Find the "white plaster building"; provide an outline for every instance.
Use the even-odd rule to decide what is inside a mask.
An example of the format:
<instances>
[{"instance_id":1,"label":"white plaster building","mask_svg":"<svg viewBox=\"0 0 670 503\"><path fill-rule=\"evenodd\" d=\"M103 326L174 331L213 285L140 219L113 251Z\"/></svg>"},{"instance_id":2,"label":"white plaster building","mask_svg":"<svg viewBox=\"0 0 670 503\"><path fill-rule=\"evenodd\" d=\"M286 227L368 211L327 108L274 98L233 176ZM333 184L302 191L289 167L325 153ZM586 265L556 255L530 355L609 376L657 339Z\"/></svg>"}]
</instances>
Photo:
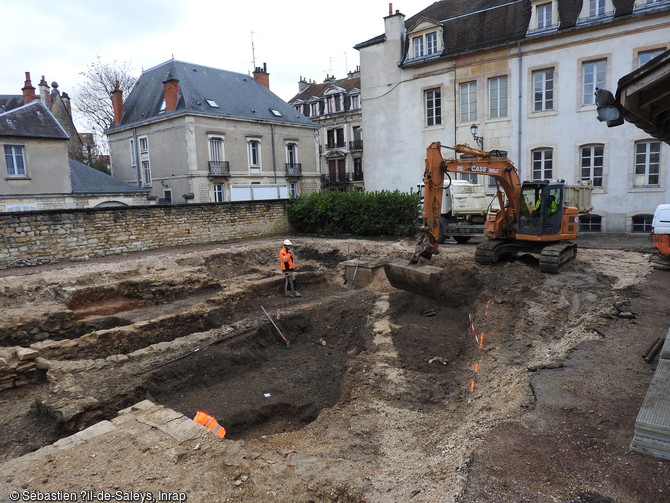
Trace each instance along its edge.
<instances>
[{"instance_id":1,"label":"white plaster building","mask_svg":"<svg viewBox=\"0 0 670 503\"><path fill-rule=\"evenodd\" d=\"M595 88L615 89L618 80L670 47L670 0L445 0L436 2L409 19L396 10L384 18L384 33L357 45L361 59L362 126L366 133L365 178L366 190L413 190L422 177L426 146L437 140L448 146L460 143L475 144L469 128L476 123L486 150L505 149L524 179L564 179L570 184L589 180L593 185L593 212L582 220L582 230L610 232L648 232L654 207L670 200L668 173L670 165L670 147L629 123L610 128L598 121L594 95ZM480 183L490 184L489 177L481 176Z\"/></svg>"}]
</instances>

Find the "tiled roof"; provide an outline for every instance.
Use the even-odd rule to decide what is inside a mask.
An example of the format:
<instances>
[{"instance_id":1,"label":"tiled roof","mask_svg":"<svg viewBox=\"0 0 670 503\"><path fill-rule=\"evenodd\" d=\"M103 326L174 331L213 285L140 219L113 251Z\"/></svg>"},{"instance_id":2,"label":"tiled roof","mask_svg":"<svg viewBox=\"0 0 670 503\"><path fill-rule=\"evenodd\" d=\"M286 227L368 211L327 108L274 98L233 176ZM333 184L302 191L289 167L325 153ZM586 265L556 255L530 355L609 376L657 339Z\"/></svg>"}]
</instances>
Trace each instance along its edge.
<instances>
[{"instance_id":1,"label":"tiled roof","mask_svg":"<svg viewBox=\"0 0 670 503\"><path fill-rule=\"evenodd\" d=\"M109 131L134 125L159 118L184 113L254 120L311 127L317 127L314 123L297 112L289 105L252 77L244 74L174 60L170 60L142 73L124 103L124 111L120 126L111 127ZM160 112L164 97L163 82L171 78L178 80L179 92L176 110L168 113Z\"/></svg>"},{"instance_id":2,"label":"tiled roof","mask_svg":"<svg viewBox=\"0 0 670 503\"><path fill-rule=\"evenodd\" d=\"M72 192L76 194L120 194L143 193L149 193L149 190L139 188L72 159L69 159L72 187Z\"/></svg>"},{"instance_id":3,"label":"tiled roof","mask_svg":"<svg viewBox=\"0 0 670 503\"><path fill-rule=\"evenodd\" d=\"M9 136L40 138L63 139L67 140L69 137L56 119L46 106L41 100L34 100L26 104L12 109L6 112L0 113L0 135Z\"/></svg>"},{"instance_id":4,"label":"tiled roof","mask_svg":"<svg viewBox=\"0 0 670 503\"><path fill-rule=\"evenodd\" d=\"M351 78L346 78L335 80L331 80L321 83L308 84L308 86L289 100L289 104L299 100L306 101L313 97L324 97L327 90L334 85L343 89L344 91L349 93L356 88L360 89L361 85L360 77L355 77Z\"/></svg>"}]
</instances>

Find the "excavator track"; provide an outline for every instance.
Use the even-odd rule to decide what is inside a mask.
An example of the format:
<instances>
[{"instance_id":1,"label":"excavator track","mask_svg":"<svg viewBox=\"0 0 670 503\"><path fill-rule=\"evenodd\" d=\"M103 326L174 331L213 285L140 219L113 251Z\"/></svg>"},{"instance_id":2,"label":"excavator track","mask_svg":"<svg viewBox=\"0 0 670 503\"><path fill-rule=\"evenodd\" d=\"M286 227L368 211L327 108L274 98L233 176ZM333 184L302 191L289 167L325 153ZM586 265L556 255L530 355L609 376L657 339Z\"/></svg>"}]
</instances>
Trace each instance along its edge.
<instances>
[{"instance_id":1,"label":"excavator track","mask_svg":"<svg viewBox=\"0 0 670 503\"><path fill-rule=\"evenodd\" d=\"M494 240L487 240L478 245L475 252L475 262L480 265L489 266L497 262L501 252L501 248L505 243L504 241Z\"/></svg>"},{"instance_id":2,"label":"excavator track","mask_svg":"<svg viewBox=\"0 0 670 503\"><path fill-rule=\"evenodd\" d=\"M564 267L576 257L577 251L577 244L571 241L566 241L546 246L543 248L540 257L540 270L545 273L556 274L560 272Z\"/></svg>"}]
</instances>

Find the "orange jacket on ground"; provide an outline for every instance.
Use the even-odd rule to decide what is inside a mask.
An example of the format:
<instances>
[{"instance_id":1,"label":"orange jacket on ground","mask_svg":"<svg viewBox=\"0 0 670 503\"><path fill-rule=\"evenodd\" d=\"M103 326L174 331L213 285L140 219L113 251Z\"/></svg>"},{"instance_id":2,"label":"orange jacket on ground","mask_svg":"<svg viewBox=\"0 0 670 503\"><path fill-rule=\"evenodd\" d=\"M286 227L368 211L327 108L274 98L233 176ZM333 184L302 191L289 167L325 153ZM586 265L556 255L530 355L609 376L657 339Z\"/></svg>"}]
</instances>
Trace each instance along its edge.
<instances>
[{"instance_id":1,"label":"orange jacket on ground","mask_svg":"<svg viewBox=\"0 0 670 503\"><path fill-rule=\"evenodd\" d=\"M206 413L198 410L194 418L195 422L204 426L210 430L216 435L222 438L224 438L226 434L225 428L219 425L215 418Z\"/></svg>"},{"instance_id":2,"label":"orange jacket on ground","mask_svg":"<svg viewBox=\"0 0 670 503\"><path fill-rule=\"evenodd\" d=\"M285 248L287 247L282 247L279 253L280 264L283 271L290 270L294 270L294 264L293 260L292 253Z\"/></svg>"}]
</instances>

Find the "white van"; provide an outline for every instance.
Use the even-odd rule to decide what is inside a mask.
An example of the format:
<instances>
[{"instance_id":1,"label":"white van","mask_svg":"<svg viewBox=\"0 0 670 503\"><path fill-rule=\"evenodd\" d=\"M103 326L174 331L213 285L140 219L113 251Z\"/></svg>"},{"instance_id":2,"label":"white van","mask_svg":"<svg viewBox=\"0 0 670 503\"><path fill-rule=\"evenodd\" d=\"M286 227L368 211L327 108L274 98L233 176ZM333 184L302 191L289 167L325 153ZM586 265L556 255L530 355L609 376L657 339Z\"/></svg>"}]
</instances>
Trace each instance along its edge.
<instances>
[{"instance_id":1,"label":"white van","mask_svg":"<svg viewBox=\"0 0 670 503\"><path fill-rule=\"evenodd\" d=\"M661 204L656 208L652 223L651 238L658 250L665 255L670 255L670 204Z\"/></svg>"}]
</instances>

